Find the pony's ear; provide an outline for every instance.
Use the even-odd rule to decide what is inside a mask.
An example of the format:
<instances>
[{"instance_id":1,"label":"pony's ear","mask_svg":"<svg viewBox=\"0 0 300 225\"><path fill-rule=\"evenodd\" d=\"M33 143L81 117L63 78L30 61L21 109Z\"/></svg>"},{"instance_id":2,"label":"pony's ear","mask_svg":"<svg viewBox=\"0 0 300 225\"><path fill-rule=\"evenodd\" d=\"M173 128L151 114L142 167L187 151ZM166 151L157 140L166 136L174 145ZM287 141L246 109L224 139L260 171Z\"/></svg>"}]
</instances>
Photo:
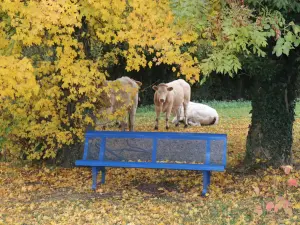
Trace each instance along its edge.
<instances>
[{"instance_id":1,"label":"pony's ear","mask_svg":"<svg viewBox=\"0 0 300 225\"><path fill-rule=\"evenodd\" d=\"M134 81L139 85L137 86L142 86L142 83L139 81Z\"/></svg>"},{"instance_id":2,"label":"pony's ear","mask_svg":"<svg viewBox=\"0 0 300 225\"><path fill-rule=\"evenodd\" d=\"M167 89L168 91L172 91L173 89L173 87L168 87Z\"/></svg>"},{"instance_id":3,"label":"pony's ear","mask_svg":"<svg viewBox=\"0 0 300 225\"><path fill-rule=\"evenodd\" d=\"M153 88L152 89L156 91L157 89L158 91L158 87L155 85L151 87Z\"/></svg>"}]
</instances>

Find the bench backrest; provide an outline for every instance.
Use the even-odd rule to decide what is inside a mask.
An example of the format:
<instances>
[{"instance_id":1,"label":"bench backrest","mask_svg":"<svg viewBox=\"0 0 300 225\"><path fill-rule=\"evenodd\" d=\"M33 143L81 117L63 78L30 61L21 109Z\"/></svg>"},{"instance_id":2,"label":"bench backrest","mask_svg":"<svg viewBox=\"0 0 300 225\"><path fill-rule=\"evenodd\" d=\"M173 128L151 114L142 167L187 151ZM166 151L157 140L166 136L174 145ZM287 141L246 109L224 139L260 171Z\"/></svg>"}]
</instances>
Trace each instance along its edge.
<instances>
[{"instance_id":1,"label":"bench backrest","mask_svg":"<svg viewBox=\"0 0 300 225\"><path fill-rule=\"evenodd\" d=\"M223 134L191 133L165 132L130 132L108 131L90 131L86 133L83 160L93 160L113 162L135 162L168 163L203 164L212 165L221 165L226 166L226 157L227 135Z\"/></svg>"}]
</instances>

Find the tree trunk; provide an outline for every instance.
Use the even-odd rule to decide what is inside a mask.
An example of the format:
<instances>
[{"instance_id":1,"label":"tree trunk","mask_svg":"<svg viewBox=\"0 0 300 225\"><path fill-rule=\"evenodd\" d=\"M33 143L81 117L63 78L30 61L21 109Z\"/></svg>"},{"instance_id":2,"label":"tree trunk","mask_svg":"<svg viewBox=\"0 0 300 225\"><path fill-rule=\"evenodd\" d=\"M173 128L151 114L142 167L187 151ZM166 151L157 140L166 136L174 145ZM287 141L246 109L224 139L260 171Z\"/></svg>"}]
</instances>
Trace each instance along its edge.
<instances>
[{"instance_id":1,"label":"tree trunk","mask_svg":"<svg viewBox=\"0 0 300 225\"><path fill-rule=\"evenodd\" d=\"M259 162L265 165L269 165L278 166L284 164L292 164L292 153L293 131L294 113L296 101L296 83L297 75L296 58L289 57L289 58L273 61L269 59L260 64L260 68L254 76L256 80L252 93L252 119L248 134L247 141L245 163L252 165Z\"/></svg>"},{"instance_id":2,"label":"tree trunk","mask_svg":"<svg viewBox=\"0 0 300 225\"><path fill-rule=\"evenodd\" d=\"M75 161L82 158L83 154L83 143L77 143L69 146L65 146L58 155L56 159L56 164L65 168L70 168L75 166Z\"/></svg>"},{"instance_id":3,"label":"tree trunk","mask_svg":"<svg viewBox=\"0 0 300 225\"><path fill-rule=\"evenodd\" d=\"M58 153L55 159L55 164L66 168L70 168L75 166L75 161L82 158L83 157L84 143L78 140L77 139L74 143L74 144L68 146L64 146ZM95 130L95 127L91 125L90 125L86 127L85 132ZM95 119L94 115L93 117L92 115L93 119Z\"/></svg>"}]
</instances>

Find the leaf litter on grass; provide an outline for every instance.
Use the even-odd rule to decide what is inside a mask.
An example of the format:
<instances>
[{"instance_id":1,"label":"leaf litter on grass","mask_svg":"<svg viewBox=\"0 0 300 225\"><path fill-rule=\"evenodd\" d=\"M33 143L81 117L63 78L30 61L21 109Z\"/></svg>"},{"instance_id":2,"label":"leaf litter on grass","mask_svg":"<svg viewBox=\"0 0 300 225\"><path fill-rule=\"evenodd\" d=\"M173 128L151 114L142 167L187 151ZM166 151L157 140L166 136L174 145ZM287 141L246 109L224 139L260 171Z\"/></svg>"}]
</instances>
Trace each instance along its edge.
<instances>
[{"instance_id":1,"label":"leaf litter on grass","mask_svg":"<svg viewBox=\"0 0 300 225\"><path fill-rule=\"evenodd\" d=\"M245 144L250 118L246 117L235 118L227 117L221 118L221 123L216 126L177 128L171 125L170 131L190 132L227 133L228 137L228 168L226 172L213 172L209 194L206 198L201 196L202 186L202 174L192 171L111 168L107 170L106 184L98 186L95 192L91 190L91 170L87 168L75 168L71 169L59 168L49 168L45 166L33 166L2 162L0 164L0 224L137 224L278 224L298 224L300 212L300 196L299 188L292 179L300 180L300 171L296 168L258 170L251 174L236 173L234 168L242 162L245 152ZM152 131L154 123L154 117L144 116L142 114L137 117L136 130L141 131ZM300 133L300 118L295 121L295 132ZM299 145L300 140L295 139L293 148ZM290 205L284 209L284 201L288 201ZM161 120L161 131L165 131L163 127L163 120Z\"/></svg>"}]
</instances>

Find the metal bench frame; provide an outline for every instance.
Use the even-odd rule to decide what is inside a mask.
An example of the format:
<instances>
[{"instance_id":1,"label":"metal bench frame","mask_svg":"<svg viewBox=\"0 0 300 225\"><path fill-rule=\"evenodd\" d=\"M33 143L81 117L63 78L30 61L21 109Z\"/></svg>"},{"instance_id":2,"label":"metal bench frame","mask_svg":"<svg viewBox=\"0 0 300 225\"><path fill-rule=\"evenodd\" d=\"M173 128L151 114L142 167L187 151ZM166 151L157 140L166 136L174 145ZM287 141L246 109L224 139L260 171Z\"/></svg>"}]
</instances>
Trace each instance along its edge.
<instances>
[{"instance_id":1,"label":"metal bench frame","mask_svg":"<svg viewBox=\"0 0 300 225\"><path fill-rule=\"evenodd\" d=\"M207 193L210 182L211 172L214 171L224 171L226 164L226 158L227 136L226 134L191 133L163 132L130 132L108 131L88 131L85 136L84 152L82 160L76 160L75 165L78 166L92 167L92 177L93 181L92 185L92 189L96 190L97 182L97 176L100 170L102 174L101 184L105 184L105 167L139 168L160 169L187 170L193 170L202 171L203 175L203 187L202 196ZM157 162L156 158L157 148L157 139L196 140L202 140L206 141L205 163L203 164L173 163ZM104 159L106 142L106 138L139 138L152 139L152 158L151 162L133 162L111 161L107 161ZM213 164L210 162L211 150L210 142L215 140L222 140L224 144L223 149L222 164ZM101 138L100 151L98 160L87 160L89 139L93 139L96 138Z\"/></svg>"}]
</instances>

